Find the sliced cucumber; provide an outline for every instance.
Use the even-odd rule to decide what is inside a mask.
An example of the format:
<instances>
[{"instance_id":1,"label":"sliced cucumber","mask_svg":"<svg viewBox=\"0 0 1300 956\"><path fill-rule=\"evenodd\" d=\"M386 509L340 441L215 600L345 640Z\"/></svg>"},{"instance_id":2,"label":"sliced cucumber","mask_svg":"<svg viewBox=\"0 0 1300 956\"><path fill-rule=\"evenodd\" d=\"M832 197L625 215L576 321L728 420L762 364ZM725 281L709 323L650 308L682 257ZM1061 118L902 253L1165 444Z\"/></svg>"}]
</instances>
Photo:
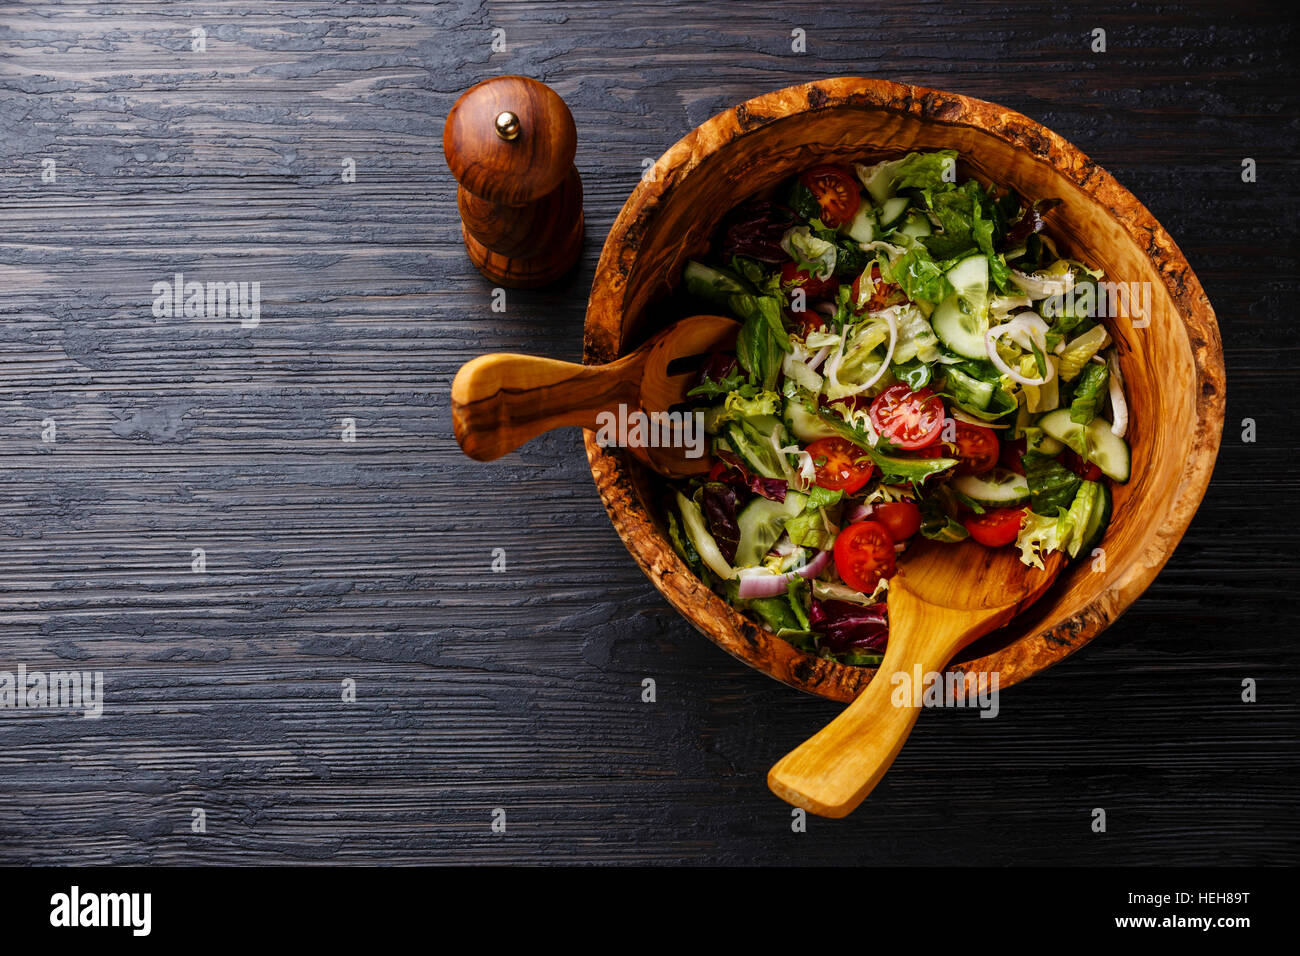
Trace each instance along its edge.
<instances>
[{"instance_id":1,"label":"sliced cucumber","mask_svg":"<svg viewBox=\"0 0 1300 956\"><path fill-rule=\"evenodd\" d=\"M952 488L981 505L994 508L1011 507L1028 502L1030 497L1029 487L1025 477L1009 470L995 467L991 472L981 476L965 475L954 478L950 483Z\"/></svg>"},{"instance_id":2,"label":"sliced cucumber","mask_svg":"<svg viewBox=\"0 0 1300 956\"><path fill-rule=\"evenodd\" d=\"M1108 525L1112 509L1112 499L1109 487L1104 484L1099 484L1100 494L1089 513L1087 522L1080 538L1082 552L1089 553L1101 540Z\"/></svg>"},{"instance_id":3,"label":"sliced cucumber","mask_svg":"<svg viewBox=\"0 0 1300 956\"><path fill-rule=\"evenodd\" d=\"M1097 465L1104 474L1121 483L1128 482L1131 471L1131 451L1127 441L1113 434L1110 422L1097 417L1086 427L1088 442L1088 460Z\"/></svg>"},{"instance_id":4,"label":"sliced cucumber","mask_svg":"<svg viewBox=\"0 0 1300 956\"><path fill-rule=\"evenodd\" d=\"M1047 434L1068 446L1087 461L1096 464L1104 474L1116 481L1123 483L1129 480L1131 468L1131 451L1125 440L1113 434L1110 422L1102 418L1096 418L1086 426L1071 422L1069 408L1062 408L1045 415L1038 424Z\"/></svg>"},{"instance_id":5,"label":"sliced cucumber","mask_svg":"<svg viewBox=\"0 0 1300 956\"><path fill-rule=\"evenodd\" d=\"M1035 452L1050 456L1056 455L1065 447L1063 443L1054 438L1038 427L1030 426L1025 429L1026 447L1026 453Z\"/></svg>"},{"instance_id":6,"label":"sliced cucumber","mask_svg":"<svg viewBox=\"0 0 1300 956\"><path fill-rule=\"evenodd\" d=\"M808 497L795 491L788 491L784 502L776 502L759 496L744 507L736 519L740 533L735 562L736 568L756 567L782 534L786 521L801 513Z\"/></svg>"},{"instance_id":7,"label":"sliced cucumber","mask_svg":"<svg viewBox=\"0 0 1300 956\"><path fill-rule=\"evenodd\" d=\"M989 280L988 259L982 254L974 254L959 261L946 272L945 276L959 295L969 300L983 300L987 297Z\"/></svg>"},{"instance_id":8,"label":"sliced cucumber","mask_svg":"<svg viewBox=\"0 0 1300 956\"><path fill-rule=\"evenodd\" d=\"M1068 409L1059 409L1045 415L1037 424L1044 432L1081 453L1082 439L1084 427L1070 421Z\"/></svg>"},{"instance_id":9,"label":"sliced cucumber","mask_svg":"<svg viewBox=\"0 0 1300 956\"><path fill-rule=\"evenodd\" d=\"M703 421L705 432L710 435L716 436L724 432L726 422L719 419L726 413L725 407L722 403L706 408L703 413Z\"/></svg>"},{"instance_id":10,"label":"sliced cucumber","mask_svg":"<svg viewBox=\"0 0 1300 956\"><path fill-rule=\"evenodd\" d=\"M915 209L908 212L898 230L899 234L918 238L932 235L932 228L928 218L923 212Z\"/></svg>"},{"instance_id":11,"label":"sliced cucumber","mask_svg":"<svg viewBox=\"0 0 1300 956\"><path fill-rule=\"evenodd\" d=\"M931 325L936 335L947 348L961 356L974 359L987 359L984 334L986 330L982 319L966 309L960 295L955 293L945 299L934 311L931 317Z\"/></svg>"},{"instance_id":12,"label":"sliced cucumber","mask_svg":"<svg viewBox=\"0 0 1300 956\"><path fill-rule=\"evenodd\" d=\"M803 402L796 399L787 399L785 405L785 417L791 435L805 445L813 441L827 437L834 437L841 434L819 416L809 411Z\"/></svg>"},{"instance_id":13,"label":"sliced cucumber","mask_svg":"<svg viewBox=\"0 0 1300 956\"><path fill-rule=\"evenodd\" d=\"M683 282L688 293L722 306L727 306L731 295L753 293L753 287L734 272L715 268L691 259L687 264L683 272Z\"/></svg>"},{"instance_id":14,"label":"sliced cucumber","mask_svg":"<svg viewBox=\"0 0 1300 956\"><path fill-rule=\"evenodd\" d=\"M882 204L894 195L894 178L893 171L897 161L887 161L877 164L874 173L864 181L864 185L868 192L876 203Z\"/></svg>"},{"instance_id":15,"label":"sliced cucumber","mask_svg":"<svg viewBox=\"0 0 1300 956\"><path fill-rule=\"evenodd\" d=\"M879 222L882 227L889 227L902 217L909 204L909 200L905 197L894 197L884 201L881 207L879 215Z\"/></svg>"},{"instance_id":16,"label":"sliced cucumber","mask_svg":"<svg viewBox=\"0 0 1300 956\"><path fill-rule=\"evenodd\" d=\"M848 236L859 243L869 243L875 239L878 231L874 209L866 202L860 204L858 211L847 229Z\"/></svg>"}]
</instances>

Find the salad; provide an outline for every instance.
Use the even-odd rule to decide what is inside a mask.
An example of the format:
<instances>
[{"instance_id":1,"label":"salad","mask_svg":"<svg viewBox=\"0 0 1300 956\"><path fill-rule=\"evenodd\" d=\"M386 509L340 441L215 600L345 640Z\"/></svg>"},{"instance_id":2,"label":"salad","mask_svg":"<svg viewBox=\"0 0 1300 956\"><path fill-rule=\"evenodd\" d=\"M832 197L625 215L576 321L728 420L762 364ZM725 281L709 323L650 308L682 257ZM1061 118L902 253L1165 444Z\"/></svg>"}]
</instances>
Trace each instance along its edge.
<instances>
[{"instance_id":1,"label":"salad","mask_svg":"<svg viewBox=\"0 0 1300 956\"><path fill-rule=\"evenodd\" d=\"M706 261L689 261L682 276L686 293L743 321L734 352L709 355L690 394L709 434L715 463L707 476L669 485L664 508L672 545L699 576L731 603L801 649L853 665L879 664L888 636L885 595L910 542L919 535L945 543L971 538L987 547L1017 547L1025 564L1042 567L1045 553L1086 556L1104 533L1112 509L1109 483L1129 480L1128 413L1115 348L1098 315L1103 273L1060 254L1042 227L1057 199L1024 204L1015 193L985 188L973 178L957 183L957 153L917 152L872 165L817 165L762 198L748 201L724 218Z\"/></svg>"}]
</instances>

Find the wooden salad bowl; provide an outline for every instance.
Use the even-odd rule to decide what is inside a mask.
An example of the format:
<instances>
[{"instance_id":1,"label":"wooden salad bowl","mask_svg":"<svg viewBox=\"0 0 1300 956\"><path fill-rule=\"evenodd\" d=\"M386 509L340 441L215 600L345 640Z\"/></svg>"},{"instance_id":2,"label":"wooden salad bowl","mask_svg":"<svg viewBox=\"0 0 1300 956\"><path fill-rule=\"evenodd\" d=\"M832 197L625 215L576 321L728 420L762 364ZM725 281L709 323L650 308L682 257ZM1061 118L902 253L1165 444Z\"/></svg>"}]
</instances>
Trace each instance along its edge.
<instances>
[{"instance_id":1,"label":"wooden salad bowl","mask_svg":"<svg viewBox=\"0 0 1300 956\"><path fill-rule=\"evenodd\" d=\"M1045 595L1008 624L961 651L949 669L997 673L1002 688L1046 668L1085 644L1121 614L1150 584L1175 549L1205 492L1217 453L1224 416L1225 380L1221 342L1214 313L1195 274L1172 239L1138 200L1078 149L1038 123L1001 106L955 94L865 78L839 78L808 83L758 97L708 120L669 149L628 199L606 240L596 273L586 316L584 362L611 363L675 318L673 294L687 259L704 254L721 217L740 202L819 162L876 161L913 150L958 149L958 181L969 176L1014 189L1025 199L1060 198L1046 230L1063 253L1105 270L1107 281L1151 283L1151 315L1145 328L1123 319L1105 321L1118 347L1130 409L1131 481L1113 488L1113 515L1097 555L1069 566ZM622 450L600 447L587 431L585 446L596 485L616 530L652 582L693 625L726 651L770 676L809 693L840 701L853 700L875 673L872 669L837 664L798 650L733 609L699 580L670 547L659 502L660 479Z\"/></svg>"}]
</instances>

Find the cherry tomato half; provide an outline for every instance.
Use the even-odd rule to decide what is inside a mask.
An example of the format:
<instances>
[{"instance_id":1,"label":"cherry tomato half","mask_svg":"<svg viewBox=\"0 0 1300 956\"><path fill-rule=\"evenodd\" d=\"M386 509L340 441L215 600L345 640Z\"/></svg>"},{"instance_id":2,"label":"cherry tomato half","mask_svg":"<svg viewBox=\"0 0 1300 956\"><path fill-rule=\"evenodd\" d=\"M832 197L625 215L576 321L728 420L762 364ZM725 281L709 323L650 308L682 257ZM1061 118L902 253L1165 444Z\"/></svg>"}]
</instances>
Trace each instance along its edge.
<instances>
[{"instance_id":1,"label":"cherry tomato half","mask_svg":"<svg viewBox=\"0 0 1300 956\"><path fill-rule=\"evenodd\" d=\"M954 472L957 475L980 475L992 469L999 461L1000 447L996 433L992 429L956 420L955 442L959 463Z\"/></svg>"},{"instance_id":2,"label":"cherry tomato half","mask_svg":"<svg viewBox=\"0 0 1300 956\"><path fill-rule=\"evenodd\" d=\"M821 207L821 220L829 228L833 229L850 222L857 213L861 200L858 183L855 177L841 168L830 165L820 165L807 170L798 178L811 191Z\"/></svg>"},{"instance_id":3,"label":"cherry tomato half","mask_svg":"<svg viewBox=\"0 0 1300 956\"><path fill-rule=\"evenodd\" d=\"M926 388L914 393L906 383L898 383L885 390L872 403L869 414L876 431L899 448L910 450L926 447L939 439L945 416L945 410L941 399Z\"/></svg>"},{"instance_id":4,"label":"cherry tomato half","mask_svg":"<svg viewBox=\"0 0 1300 956\"><path fill-rule=\"evenodd\" d=\"M791 312L792 319L800 326L801 333L805 338L814 331L824 330L826 326L826 317L815 310L807 310L799 312Z\"/></svg>"},{"instance_id":5,"label":"cherry tomato half","mask_svg":"<svg viewBox=\"0 0 1300 956\"><path fill-rule=\"evenodd\" d=\"M846 526L836 537L833 548L834 561L839 575L848 586L867 594L872 592L881 578L891 578L896 571L896 563L893 539L883 525L875 521L868 520Z\"/></svg>"},{"instance_id":6,"label":"cherry tomato half","mask_svg":"<svg viewBox=\"0 0 1300 956\"><path fill-rule=\"evenodd\" d=\"M1060 454L1059 459L1064 466L1084 480L1091 481L1098 481L1102 476L1102 472L1095 464L1085 461L1071 449L1067 448Z\"/></svg>"},{"instance_id":7,"label":"cherry tomato half","mask_svg":"<svg viewBox=\"0 0 1300 956\"><path fill-rule=\"evenodd\" d=\"M862 488L870 478L875 466L862 450L844 438L828 437L814 441L806 447L814 461L816 469L815 484L829 490L840 490L850 494Z\"/></svg>"},{"instance_id":8,"label":"cherry tomato half","mask_svg":"<svg viewBox=\"0 0 1300 956\"><path fill-rule=\"evenodd\" d=\"M807 269L800 268L797 264L792 261L786 263L781 269L781 287L786 290L799 288L803 290L807 298L816 298L823 297L838 284L833 276L825 278L812 277Z\"/></svg>"},{"instance_id":9,"label":"cherry tomato half","mask_svg":"<svg viewBox=\"0 0 1300 956\"><path fill-rule=\"evenodd\" d=\"M1000 547L1013 543L1017 537L1026 511L1024 507L996 509L981 515L971 515L963 519L963 524L974 540L988 547Z\"/></svg>"},{"instance_id":10,"label":"cherry tomato half","mask_svg":"<svg viewBox=\"0 0 1300 956\"><path fill-rule=\"evenodd\" d=\"M851 287L850 304L855 312L871 312L878 311L890 305L899 304L907 300L897 284L880 281L881 274L878 264L872 264L871 275L873 282L872 293L865 302L861 302L861 275L854 279Z\"/></svg>"},{"instance_id":11,"label":"cherry tomato half","mask_svg":"<svg viewBox=\"0 0 1300 956\"><path fill-rule=\"evenodd\" d=\"M910 501L899 501L874 505L870 516L871 520L877 521L884 526L895 543L903 541L911 537L919 530L921 523L921 514L916 504Z\"/></svg>"}]
</instances>

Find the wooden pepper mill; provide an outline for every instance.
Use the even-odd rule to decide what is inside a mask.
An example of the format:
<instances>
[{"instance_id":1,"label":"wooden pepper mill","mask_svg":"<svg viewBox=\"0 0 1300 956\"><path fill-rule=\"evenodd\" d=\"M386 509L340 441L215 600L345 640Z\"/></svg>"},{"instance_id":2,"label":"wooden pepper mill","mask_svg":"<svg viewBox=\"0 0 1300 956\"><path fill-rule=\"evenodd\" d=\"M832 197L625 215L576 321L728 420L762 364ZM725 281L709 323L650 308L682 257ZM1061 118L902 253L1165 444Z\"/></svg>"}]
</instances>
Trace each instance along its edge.
<instances>
[{"instance_id":1,"label":"wooden pepper mill","mask_svg":"<svg viewBox=\"0 0 1300 956\"><path fill-rule=\"evenodd\" d=\"M458 202L464 240L471 260L487 279L504 286L522 288L541 286L558 278L572 267L579 256L583 234L582 185L574 161L576 150L576 129L572 115L561 97L544 84L523 76L502 76L474 85L456 101L445 122L443 146L447 164L459 183Z\"/></svg>"}]
</instances>

